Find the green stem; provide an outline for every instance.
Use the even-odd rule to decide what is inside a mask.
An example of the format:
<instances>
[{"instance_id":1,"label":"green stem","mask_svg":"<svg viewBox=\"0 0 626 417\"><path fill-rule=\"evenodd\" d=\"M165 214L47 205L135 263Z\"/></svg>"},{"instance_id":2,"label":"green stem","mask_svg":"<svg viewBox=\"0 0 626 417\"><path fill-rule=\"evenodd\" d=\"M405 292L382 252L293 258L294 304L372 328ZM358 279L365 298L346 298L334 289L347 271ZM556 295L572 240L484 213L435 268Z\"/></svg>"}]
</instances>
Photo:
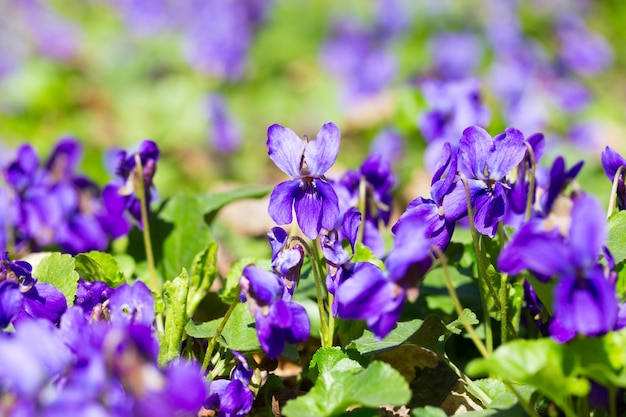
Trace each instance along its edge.
<instances>
[{"instance_id":1,"label":"green stem","mask_svg":"<svg viewBox=\"0 0 626 417\"><path fill-rule=\"evenodd\" d=\"M503 380L504 383L513 394L514 394L522 408L524 409L529 416L536 417L540 417L533 407L525 400L513 386L509 381Z\"/></svg>"},{"instance_id":2,"label":"green stem","mask_svg":"<svg viewBox=\"0 0 626 417\"><path fill-rule=\"evenodd\" d=\"M532 212L532 207L535 195L535 186L536 178L535 180L536 166L536 162L534 152L531 145L527 142L525 142L530 159L531 160L530 167L529 184L527 201L526 208L526 212L525 216L526 220L529 220Z\"/></svg>"},{"instance_id":3,"label":"green stem","mask_svg":"<svg viewBox=\"0 0 626 417\"><path fill-rule=\"evenodd\" d=\"M437 254L443 269L448 291L453 302L456 311L464 327L478 350L484 358L489 358L491 354L476 333L475 330L465 315L463 307L459 299L450 277L447 263L447 259L444 253L440 249L433 245L433 249Z\"/></svg>"},{"instance_id":4,"label":"green stem","mask_svg":"<svg viewBox=\"0 0 626 417\"><path fill-rule=\"evenodd\" d=\"M609 386L611 387L608 387L609 395L609 413L610 417L617 417L617 390L618 389L613 386Z\"/></svg>"},{"instance_id":5,"label":"green stem","mask_svg":"<svg viewBox=\"0 0 626 417\"><path fill-rule=\"evenodd\" d=\"M322 280L317 259L318 259L316 251L301 238L297 236L293 236L291 239L297 240L303 247L310 259L316 290L317 302L320 318L321 333L320 338L322 343L322 347L332 347L332 336L329 332L329 327L326 318L326 312L323 299L323 287Z\"/></svg>"},{"instance_id":6,"label":"green stem","mask_svg":"<svg viewBox=\"0 0 626 417\"><path fill-rule=\"evenodd\" d=\"M236 297L230 305L222 320L219 325L209 343L203 360L202 367L203 374L207 369L211 359L218 338L221 334L232 313L238 304L240 298Z\"/></svg>"},{"instance_id":7,"label":"green stem","mask_svg":"<svg viewBox=\"0 0 626 417\"><path fill-rule=\"evenodd\" d=\"M611 217L613 211L616 205L617 194L617 190L620 176L624 167L620 166L617 170L614 176L612 184L612 188L610 198L609 204L607 212L607 219Z\"/></svg>"},{"instance_id":8,"label":"green stem","mask_svg":"<svg viewBox=\"0 0 626 417\"><path fill-rule=\"evenodd\" d=\"M146 197L146 193L144 180L142 163L139 154L135 154L136 170L136 175L134 187L136 195L140 201L141 212L141 216L143 227L143 237L146 255L146 259L149 271L151 288L156 294L160 294L160 290L156 272L155 264L152 247L148 215L148 203Z\"/></svg>"},{"instance_id":9,"label":"green stem","mask_svg":"<svg viewBox=\"0 0 626 417\"><path fill-rule=\"evenodd\" d=\"M487 276L482 256L478 233L475 227L474 220L474 212L471 200L471 196L468 182L466 177L460 173L460 176L465 188L466 194L467 205L469 225L475 252L478 272L479 290L483 311L485 331L485 342L489 353L493 352L493 339L489 309L483 283L487 285L493 299L497 299L495 292Z\"/></svg>"},{"instance_id":10,"label":"green stem","mask_svg":"<svg viewBox=\"0 0 626 417\"><path fill-rule=\"evenodd\" d=\"M509 319L508 316L508 304L507 300L508 286L508 274L504 273L501 273L500 293L501 315L501 345L506 344L508 337L508 329L507 324Z\"/></svg>"},{"instance_id":11,"label":"green stem","mask_svg":"<svg viewBox=\"0 0 626 417\"><path fill-rule=\"evenodd\" d=\"M481 402L485 407L492 403L492 399L479 387L475 384L471 378L470 378L455 365L447 356L442 356L444 357L440 357L472 390L472 394L476 396Z\"/></svg>"}]
</instances>

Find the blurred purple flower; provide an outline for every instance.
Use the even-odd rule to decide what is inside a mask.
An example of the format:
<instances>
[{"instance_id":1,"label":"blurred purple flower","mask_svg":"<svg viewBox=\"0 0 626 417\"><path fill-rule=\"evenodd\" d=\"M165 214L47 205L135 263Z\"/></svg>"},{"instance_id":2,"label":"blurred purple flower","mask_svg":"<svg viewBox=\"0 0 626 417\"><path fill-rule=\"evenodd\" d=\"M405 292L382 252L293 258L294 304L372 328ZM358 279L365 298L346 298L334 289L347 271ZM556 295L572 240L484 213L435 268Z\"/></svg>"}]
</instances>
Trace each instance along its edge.
<instances>
[{"instance_id":1,"label":"blurred purple flower","mask_svg":"<svg viewBox=\"0 0 626 417\"><path fill-rule=\"evenodd\" d=\"M68 20L51 8L49 2L38 0L20 0L11 2L19 13L19 17L24 22L33 38L37 50L43 55L51 59L59 61L68 61L77 55L80 46L81 34L79 26Z\"/></svg>"},{"instance_id":2,"label":"blurred purple flower","mask_svg":"<svg viewBox=\"0 0 626 417\"><path fill-rule=\"evenodd\" d=\"M378 93L390 84L396 76L398 64L396 58L378 37L376 33L372 33L362 28L355 22L347 20L335 25L333 32L323 45L321 53L321 60L324 67L342 83L342 90L343 102L353 103Z\"/></svg>"},{"instance_id":3,"label":"blurred purple flower","mask_svg":"<svg viewBox=\"0 0 626 417\"><path fill-rule=\"evenodd\" d=\"M222 96L215 94L211 94L207 99L209 118L211 124L211 128L209 136L209 140L212 145L218 152L227 153L232 153L238 151L242 144L242 135L240 129L231 115L227 107L225 100Z\"/></svg>"},{"instance_id":4,"label":"blurred purple flower","mask_svg":"<svg viewBox=\"0 0 626 417\"><path fill-rule=\"evenodd\" d=\"M370 145L369 151L370 155L379 155L393 163L400 159L404 151L404 140L398 131L392 128L385 128L379 132L373 139Z\"/></svg>"},{"instance_id":5,"label":"blurred purple flower","mask_svg":"<svg viewBox=\"0 0 626 417\"><path fill-rule=\"evenodd\" d=\"M292 130L276 124L269 127L267 143L269 158L284 172L294 179L277 184L271 194L268 211L271 218L279 225L292 223L292 214L294 209L299 227L308 238L315 239L322 228L329 230L333 229L339 216L338 198L333 188L324 178L325 172L335 163L340 145L340 132L337 126L331 122L324 125L317 135L316 139L310 141L300 139Z\"/></svg>"},{"instance_id":6,"label":"blurred purple flower","mask_svg":"<svg viewBox=\"0 0 626 417\"><path fill-rule=\"evenodd\" d=\"M443 32L435 35L430 41L429 49L432 57L435 74L439 77L446 80L457 80L472 76L480 63L482 56L482 46L477 36L470 32L450 33L452 32Z\"/></svg>"},{"instance_id":7,"label":"blurred purple flower","mask_svg":"<svg viewBox=\"0 0 626 417\"><path fill-rule=\"evenodd\" d=\"M611 63L613 59L613 52L610 45L602 36L587 29L585 24L581 17L572 13L561 16L560 21L557 26L557 32L561 42L560 49L560 55L564 62L573 70L583 75L594 75L606 69Z\"/></svg>"},{"instance_id":8,"label":"blurred purple flower","mask_svg":"<svg viewBox=\"0 0 626 417\"><path fill-rule=\"evenodd\" d=\"M418 120L418 127L428 144L425 154L425 165L430 172L434 172L436 165L441 158L444 144L448 141L456 151L463 130L469 126L478 126L483 127L488 124L490 117L489 109L482 102L478 81L474 79L466 79L457 81L445 82L434 80L427 80L422 83L421 88L428 107Z\"/></svg>"},{"instance_id":9,"label":"blurred purple flower","mask_svg":"<svg viewBox=\"0 0 626 417\"><path fill-rule=\"evenodd\" d=\"M194 14L190 16L191 22L186 32L186 56L191 66L197 70L222 79L237 80L243 76L246 63L246 55L252 41L252 28L248 18L248 13L244 3L240 1L207 0L193 2L194 6L189 10Z\"/></svg>"}]
</instances>

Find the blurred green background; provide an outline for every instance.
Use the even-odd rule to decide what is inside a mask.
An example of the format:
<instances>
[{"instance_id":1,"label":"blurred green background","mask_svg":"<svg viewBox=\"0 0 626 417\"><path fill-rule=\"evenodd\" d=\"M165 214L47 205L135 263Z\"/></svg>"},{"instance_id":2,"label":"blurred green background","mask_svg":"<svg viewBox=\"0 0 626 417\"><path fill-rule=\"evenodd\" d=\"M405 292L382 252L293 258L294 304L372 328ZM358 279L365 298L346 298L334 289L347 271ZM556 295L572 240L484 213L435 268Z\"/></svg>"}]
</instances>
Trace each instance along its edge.
<instances>
[{"instance_id":1,"label":"blurred green background","mask_svg":"<svg viewBox=\"0 0 626 417\"><path fill-rule=\"evenodd\" d=\"M433 70L430 40L440 32L471 31L483 45L480 60L474 72L486 85L495 56L486 34L487 20L499 20L488 1L350 1L312 0L240 1L263 12L262 18L248 24L241 75L230 78L190 66L185 44L203 2L131 0L0 0L0 38L5 64L0 80L0 135L5 163L19 143L30 142L45 156L59 137L68 133L80 139L87 147L82 169L102 185L113 176L106 170L103 155L113 147L128 147L147 137L157 142L163 154L155 180L162 198L180 191L208 192L229 184L272 184L285 178L266 156L266 128L275 122L293 129L297 134L313 137L322 124L333 120L342 130L342 149L334 173L359 166L367 155L369 143L382 128L391 126L403 135L405 151L393 165L399 175L399 195L404 202L428 190L429 176L422 170L425 142L416 121L428 107L416 83L421 79L438 76ZM610 64L597 73L576 78L589 90L591 98L584 111L571 115L551 107L545 134L564 132L570 122L582 118L593 120L598 141L592 146L576 147L563 140L549 152L565 154L570 162L582 158L590 161L579 180L600 196L611 189L598 166L600 153L606 143L624 152L626 86L624 71L626 60L626 6L621 1L554 1L521 1L514 4L523 35L537 43L548 58L555 56L559 45L554 23L564 11L575 11L594 32L605 38L614 53ZM400 34L376 44L397 58L396 72L382 87L355 100L341 99L344 80L323 64L322 52L338 21L357 21L365 31L380 24L383 10L393 11L405 21ZM224 97L233 121L241 133L242 143L237 152L219 153L212 144L212 125L207 109L207 95L217 93ZM224 14L209 13L202 24L227 39L238 39L243 21L224 26ZM483 95L491 111L490 134L500 133L506 126L498 99L485 87ZM56 42L71 50L60 57L46 53L46 42ZM226 8L238 0L221 1ZM173 13L186 7L187 13ZM217 46L228 49L228 43Z\"/></svg>"}]
</instances>

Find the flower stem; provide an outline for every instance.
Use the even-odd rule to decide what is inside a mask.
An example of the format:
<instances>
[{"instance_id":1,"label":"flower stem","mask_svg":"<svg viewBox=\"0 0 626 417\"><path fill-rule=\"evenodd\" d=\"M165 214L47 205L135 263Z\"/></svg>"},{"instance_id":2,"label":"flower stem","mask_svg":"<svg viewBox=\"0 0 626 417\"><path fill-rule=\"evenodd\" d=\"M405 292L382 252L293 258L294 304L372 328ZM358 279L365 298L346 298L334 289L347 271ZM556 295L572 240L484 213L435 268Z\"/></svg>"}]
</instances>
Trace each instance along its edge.
<instances>
[{"instance_id":1,"label":"flower stem","mask_svg":"<svg viewBox=\"0 0 626 417\"><path fill-rule=\"evenodd\" d=\"M462 323L474 344L484 358L489 358L491 354L476 333L476 331L468 320L464 313L463 307L459 299L450 277L446 256L440 249L433 245L433 249L437 254L439 260L440 260L444 273L449 294L452 299L455 309Z\"/></svg>"},{"instance_id":2,"label":"flower stem","mask_svg":"<svg viewBox=\"0 0 626 417\"><path fill-rule=\"evenodd\" d=\"M483 283L486 284L493 299L498 300L494 289L486 274L486 270L483 261L479 238L474 222L474 212L471 200L471 196L469 186L467 179L463 174L459 174L464 185L466 193L468 216L470 230L474 247L476 258L478 274L479 291L483 308L484 323L485 329L485 341L489 355L493 350L493 337L491 325L491 321L487 299Z\"/></svg>"},{"instance_id":3,"label":"flower stem","mask_svg":"<svg viewBox=\"0 0 626 417\"><path fill-rule=\"evenodd\" d=\"M504 379L504 383L513 394L514 394L518 401L520 405L525 411L529 416L535 417L539 417L538 413L535 410L519 393L511 383L505 380Z\"/></svg>"},{"instance_id":4,"label":"flower stem","mask_svg":"<svg viewBox=\"0 0 626 417\"><path fill-rule=\"evenodd\" d=\"M143 236L147 262L149 271L151 288L156 294L160 294L159 282L157 278L155 264L152 247L148 215L148 204L146 194L142 164L139 154L135 154L136 170L137 176L135 179L135 188L136 194L140 202L141 212L141 216L143 228L142 232Z\"/></svg>"},{"instance_id":5,"label":"flower stem","mask_svg":"<svg viewBox=\"0 0 626 417\"><path fill-rule=\"evenodd\" d=\"M504 273L501 273L500 291L501 317L501 345L506 344L508 337L508 329L507 324L509 319L508 316L508 304L507 300L508 286L508 274Z\"/></svg>"},{"instance_id":6,"label":"flower stem","mask_svg":"<svg viewBox=\"0 0 626 417\"><path fill-rule=\"evenodd\" d=\"M310 246L305 240L297 236L293 236L291 239L297 240L303 247L310 259L316 290L317 302L320 318L320 324L321 330L320 338L322 343L322 347L332 347L332 336L326 317L326 312L323 299L323 289L320 271L319 269L317 251Z\"/></svg>"},{"instance_id":7,"label":"flower stem","mask_svg":"<svg viewBox=\"0 0 626 417\"><path fill-rule=\"evenodd\" d=\"M617 195L617 190L620 177L624 167L620 166L617 170L614 176L612 184L612 188L607 213L607 219L611 217L613 211L616 205Z\"/></svg>"},{"instance_id":8,"label":"flower stem","mask_svg":"<svg viewBox=\"0 0 626 417\"><path fill-rule=\"evenodd\" d=\"M221 334L227 322L238 303L240 298L236 297L230 305L222 320L219 325L209 343L203 360L202 367L203 374L207 369L209 364L218 338Z\"/></svg>"}]
</instances>

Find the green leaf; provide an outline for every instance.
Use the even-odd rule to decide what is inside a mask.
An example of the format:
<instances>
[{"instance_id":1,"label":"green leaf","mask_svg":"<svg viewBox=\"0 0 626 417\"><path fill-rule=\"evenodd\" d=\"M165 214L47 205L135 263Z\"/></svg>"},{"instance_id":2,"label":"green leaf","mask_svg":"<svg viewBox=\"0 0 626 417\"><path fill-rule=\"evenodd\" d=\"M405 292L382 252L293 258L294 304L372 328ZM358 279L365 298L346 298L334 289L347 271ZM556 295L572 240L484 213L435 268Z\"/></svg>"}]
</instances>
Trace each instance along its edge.
<instances>
[{"instance_id":1,"label":"green leaf","mask_svg":"<svg viewBox=\"0 0 626 417\"><path fill-rule=\"evenodd\" d=\"M67 254L62 254L57 252L43 258L32 275L40 281L48 283L54 286L62 292L66 298L68 306L73 304L75 297L78 284L79 276L75 269L75 261L73 257Z\"/></svg>"},{"instance_id":2,"label":"green leaf","mask_svg":"<svg viewBox=\"0 0 626 417\"><path fill-rule=\"evenodd\" d=\"M239 286L239 280L242 274L243 270L247 265L254 264L262 268L269 270L271 269L271 260L267 259L260 260L253 258L243 258L232 265L230 270L219 293L219 296L225 304L231 304L235 298L239 296L240 289Z\"/></svg>"},{"instance_id":3,"label":"green leaf","mask_svg":"<svg viewBox=\"0 0 626 417\"><path fill-rule=\"evenodd\" d=\"M185 326L188 320L187 312L187 301L190 283L190 279L185 269L183 269L180 275L170 281L164 282L163 298L165 305L165 328L160 340L159 363L162 365L176 358L180 355L181 347L184 335Z\"/></svg>"},{"instance_id":4,"label":"green leaf","mask_svg":"<svg viewBox=\"0 0 626 417\"><path fill-rule=\"evenodd\" d=\"M407 383L401 375L388 364L378 361L374 361L364 368L356 361L352 359L344 352L335 348L324 348L315 353L312 363L316 365L319 374L312 389L305 395L288 402L281 412L288 417L339 416L349 407L357 405L364 407L375 408L386 405L392 406L406 404L410 399L411 393Z\"/></svg>"},{"instance_id":5,"label":"green leaf","mask_svg":"<svg viewBox=\"0 0 626 417\"><path fill-rule=\"evenodd\" d=\"M516 340L499 347L490 359L476 359L468 364L466 370L469 375L476 375L492 374L497 375L511 382L529 385L536 388L553 401L560 407L567 407L567 395L584 396L588 394L590 388L588 380L579 378L574 372L573 366L575 362L571 347L559 344L551 339L539 339L537 340ZM556 385L559 389L555 390Z\"/></svg>"},{"instance_id":6,"label":"green leaf","mask_svg":"<svg viewBox=\"0 0 626 417\"><path fill-rule=\"evenodd\" d=\"M450 323L446 326L449 331L453 334L461 334L464 327L461 316ZM466 307L463 311L463 314L467 320L468 323L473 326L479 324L476 314L468 309Z\"/></svg>"},{"instance_id":7,"label":"green leaf","mask_svg":"<svg viewBox=\"0 0 626 417\"><path fill-rule=\"evenodd\" d=\"M254 319L250 313L248 303L244 303L236 306L217 341L222 346L229 349L244 352L257 352L261 350L254 325ZM219 318L208 322L199 324L192 321L187 322L185 329L188 335L200 339L204 338L209 339L213 337L219 325L223 319Z\"/></svg>"},{"instance_id":8,"label":"green leaf","mask_svg":"<svg viewBox=\"0 0 626 417\"><path fill-rule=\"evenodd\" d=\"M75 255L76 270L82 278L88 281L103 281L109 286L113 288L117 287L125 282L125 276L120 270L117 260L111 254L94 251Z\"/></svg>"},{"instance_id":9,"label":"green leaf","mask_svg":"<svg viewBox=\"0 0 626 417\"><path fill-rule=\"evenodd\" d=\"M184 268L191 271L195 256L204 250L211 238L210 231L204 219L204 212L197 197L189 194L180 194L171 198L166 204L160 214L160 218L173 224L173 229L163 242L163 252L162 273L166 280L176 276Z\"/></svg>"},{"instance_id":10,"label":"green leaf","mask_svg":"<svg viewBox=\"0 0 626 417\"><path fill-rule=\"evenodd\" d=\"M348 344L347 349L355 349L362 354L370 354L379 353L390 349L400 345L405 342L414 334L418 331L423 322L423 320L415 319L407 322L399 322L396 327L384 338L380 340L376 338L374 334L368 330L364 331L362 336Z\"/></svg>"},{"instance_id":11,"label":"green leaf","mask_svg":"<svg viewBox=\"0 0 626 417\"><path fill-rule=\"evenodd\" d=\"M626 211L617 211L608 219L608 233L607 246L613 256L616 263L620 263L626 259L626 241L624 237L626 234Z\"/></svg>"},{"instance_id":12,"label":"green leaf","mask_svg":"<svg viewBox=\"0 0 626 417\"><path fill-rule=\"evenodd\" d=\"M220 209L229 204L236 201L246 199L261 198L268 194L272 189L272 187L247 187L230 191L199 196L199 201L203 211L211 220Z\"/></svg>"},{"instance_id":13,"label":"green leaf","mask_svg":"<svg viewBox=\"0 0 626 417\"><path fill-rule=\"evenodd\" d=\"M207 294L217 275L217 256L218 244L215 242L209 242L203 251L197 254L193 261L191 273L189 297L187 303L187 315L191 318L197 307Z\"/></svg>"},{"instance_id":14,"label":"green leaf","mask_svg":"<svg viewBox=\"0 0 626 417\"><path fill-rule=\"evenodd\" d=\"M355 248L355 252L352 261L353 263L362 262L368 262L373 264L379 267L380 269L385 270L384 264L378 257L373 254L372 250L361 242L357 242Z\"/></svg>"},{"instance_id":15,"label":"green leaf","mask_svg":"<svg viewBox=\"0 0 626 417\"><path fill-rule=\"evenodd\" d=\"M528 415L519 402L518 398L513 392L509 391L501 381L490 379L482 379L473 382L481 387L493 400L485 410L476 411L472 411L464 414L464 416L473 417L487 417L491 416L502 417L525 417ZM514 387L516 391L526 402L531 403L532 394L536 391L533 387L525 385L518 385Z\"/></svg>"}]
</instances>

